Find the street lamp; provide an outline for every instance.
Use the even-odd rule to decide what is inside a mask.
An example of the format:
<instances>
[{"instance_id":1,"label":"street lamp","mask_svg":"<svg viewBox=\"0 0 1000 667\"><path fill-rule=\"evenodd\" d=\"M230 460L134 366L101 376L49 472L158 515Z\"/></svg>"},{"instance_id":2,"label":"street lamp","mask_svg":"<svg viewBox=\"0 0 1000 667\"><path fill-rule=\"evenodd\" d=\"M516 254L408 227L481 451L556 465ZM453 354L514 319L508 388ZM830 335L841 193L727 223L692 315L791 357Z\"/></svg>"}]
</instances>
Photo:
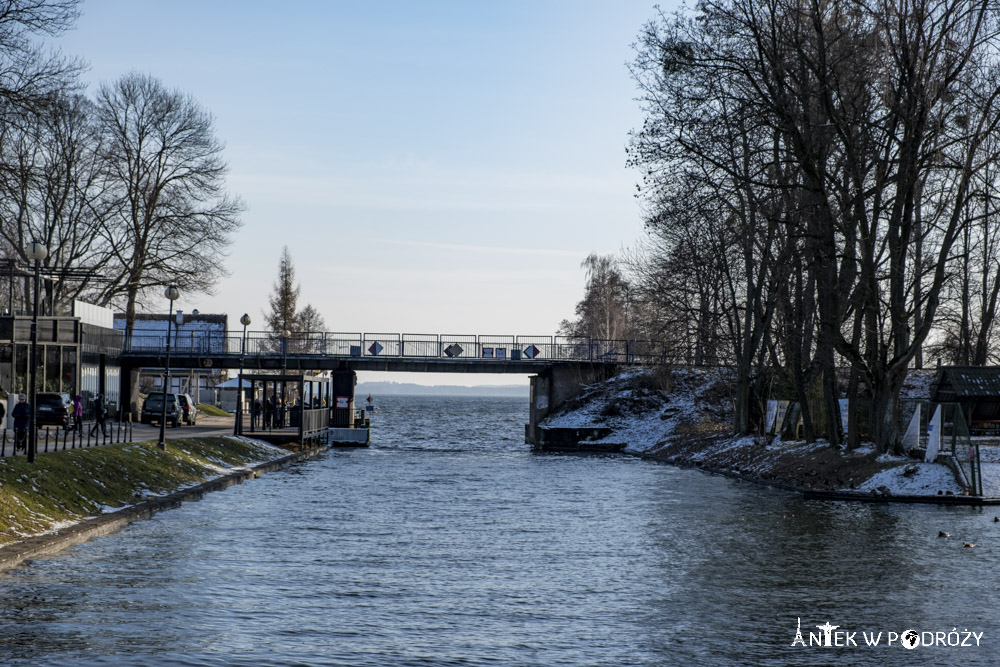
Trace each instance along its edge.
<instances>
[{"instance_id":1,"label":"street lamp","mask_svg":"<svg viewBox=\"0 0 1000 667\"><path fill-rule=\"evenodd\" d=\"M179 298L180 292L178 288L174 285L170 285L165 290L164 295L169 301L167 324L168 324L166 343L165 370L165 376L163 394L163 400L160 425L158 446L161 450L165 449L165 425L168 396L170 377L170 338L171 320L173 316L173 302Z\"/></svg>"},{"instance_id":2,"label":"street lamp","mask_svg":"<svg viewBox=\"0 0 1000 667\"><path fill-rule=\"evenodd\" d=\"M35 459L37 441L36 422L36 388L38 323L39 281L40 261L47 257L48 250L41 242L33 241L26 246L26 256L34 262L34 287L33 312L30 336L29 402L29 423L28 438L27 461L32 464Z\"/></svg>"},{"instance_id":3,"label":"street lamp","mask_svg":"<svg viewBox=\"0 0 1000 667\"><path fill-rule=\"evenodd\" d=\"M243 373L246 345L247 328L251 322L249 315L245 313L240 319L240 322L243 326L243 334L240 361L238 380L237 416L234 425L234 435L242 435L243 399ZM251 422L251 432L253 432L253 422Z\"/></svg>"}]
</instances>

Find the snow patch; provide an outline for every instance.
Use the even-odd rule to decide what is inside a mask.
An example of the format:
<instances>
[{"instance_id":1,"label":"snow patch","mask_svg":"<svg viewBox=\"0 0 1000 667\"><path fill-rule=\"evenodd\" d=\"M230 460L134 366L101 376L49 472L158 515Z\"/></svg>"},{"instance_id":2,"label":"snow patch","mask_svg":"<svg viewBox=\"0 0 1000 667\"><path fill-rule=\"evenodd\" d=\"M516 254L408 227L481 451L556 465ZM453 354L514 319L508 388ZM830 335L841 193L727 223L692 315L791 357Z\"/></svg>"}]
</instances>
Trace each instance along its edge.
<instances>
[{"instance_id":1,"label":"snow patch","mask_svg":"<svg viewBox=\"0 0 1000 667\"><path fill-rule=\"evenodd\" d=\"M857 491L868 492L884 488L890 495L922 495L933 496L946 494L950 491L954 495L961 495L965 489L958 483L952 470L943 464L914 462L908 465L897 466L877 473L857 487ZM900 459L894 456L892 460Z\"/></svg>"}]
</instances>

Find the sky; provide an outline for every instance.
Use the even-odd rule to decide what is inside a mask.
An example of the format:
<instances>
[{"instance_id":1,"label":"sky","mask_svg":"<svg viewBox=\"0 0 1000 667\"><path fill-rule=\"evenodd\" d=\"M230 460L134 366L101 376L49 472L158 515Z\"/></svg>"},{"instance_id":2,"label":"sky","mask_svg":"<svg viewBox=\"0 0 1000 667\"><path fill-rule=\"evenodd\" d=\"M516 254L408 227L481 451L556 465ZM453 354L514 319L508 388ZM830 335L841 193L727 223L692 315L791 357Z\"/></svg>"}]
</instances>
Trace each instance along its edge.
<instances>
[{"instance_id":1,"label":"sky","mask_svg":"<svg viewBox=\"0 0 1000 667\"><path fill-rule=\"evenodd\" d=\"M132 70L153 75L169 88L188 93L214 115L216 136L225 144L229 191L245 202L244 225L221 262L229 272L212 295L182 294L176 308L228 314L234 331L244 311L261 329L284 245L288 247L300 286L299 307L311 304L321 313L330 332L552 335L584 294L583 260L589 253L613 254L636 245L642 237L641 206L634 196L639 175L626 167L627 134L643 122L628 68L636 35L655 14L652 0L515 0L502 2L338 1L84 0L78 26L55 41L61 51L90 63L84 79L93 89ZM510 383L514 376L490 376L493 383Z\"/></svg>"}]
</instances>

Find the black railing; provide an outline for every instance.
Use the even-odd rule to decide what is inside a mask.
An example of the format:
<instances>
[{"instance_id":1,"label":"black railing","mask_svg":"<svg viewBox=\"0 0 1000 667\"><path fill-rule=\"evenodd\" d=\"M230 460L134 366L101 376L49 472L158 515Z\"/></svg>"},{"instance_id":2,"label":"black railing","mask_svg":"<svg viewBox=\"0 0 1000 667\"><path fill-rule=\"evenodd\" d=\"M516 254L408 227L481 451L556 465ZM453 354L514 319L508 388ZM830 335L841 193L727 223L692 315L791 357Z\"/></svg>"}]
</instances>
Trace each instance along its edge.
<instances>
[{"instance_id":1,"label":"black railing","mask_svg":"<svg viewBox=\"0 0 1000 667\"><path fill-rule=\"evenodd\" d=\"M666 343L636 340L611 340L577 337L428 334L310 332L292 334L286 338L263 332L247 333L245 357L315 356L357 358L436 359L466 361L518 362L531 360L631 364L669 363L684 364L689 362L676 356ZM241 356L243 336L182 331L176 340L171 339L171 353L179 355L227 355L237 357ZM166 350L166 336L134 334L125 341L123 351L127 354L160 354Z\"/></svg>"},{"instance_id":2,"label":"black railing","mask_svg":"<svg viewBox=\"0 0 1000 667\"><path fill-rule=\"evenodd\" d=\"M133 441L133 432L131 418L115 421L107 420L105 424L106 428L102 431L99 426L95 429L95 423L80 422L80 428L67 429L60 427L40 427L37 432L37 453L43 453L93 447ZM15 431L11 428L5 428L0 433L0 458L24 453L24 451L15 451Z\"/></svg>"}]
</instances>

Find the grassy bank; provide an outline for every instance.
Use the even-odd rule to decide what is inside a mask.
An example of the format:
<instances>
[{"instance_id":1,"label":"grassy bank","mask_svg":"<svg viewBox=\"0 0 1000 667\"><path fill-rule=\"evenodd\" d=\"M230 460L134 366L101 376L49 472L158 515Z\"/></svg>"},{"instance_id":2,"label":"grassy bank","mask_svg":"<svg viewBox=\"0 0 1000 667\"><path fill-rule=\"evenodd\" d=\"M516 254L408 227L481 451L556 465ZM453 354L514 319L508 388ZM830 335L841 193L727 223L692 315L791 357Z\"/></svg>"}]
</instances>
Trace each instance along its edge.
<instances>
[{"instance_id":1,"label":"grassy bank","mask_svg":"<svg viewBox=\"0 0 1000 667\"><path fill-rule=\"evenodd\" d=\"M0 546L108 511L197 484L225 473L230 469L278 458L287 453L282 450L257 443L230 438L214 437L170 440L165 450L159 450L154 441L115 445L38 455L34 464L28 464L24 457L0 459Z\"/></svg>"}]
</instances>

